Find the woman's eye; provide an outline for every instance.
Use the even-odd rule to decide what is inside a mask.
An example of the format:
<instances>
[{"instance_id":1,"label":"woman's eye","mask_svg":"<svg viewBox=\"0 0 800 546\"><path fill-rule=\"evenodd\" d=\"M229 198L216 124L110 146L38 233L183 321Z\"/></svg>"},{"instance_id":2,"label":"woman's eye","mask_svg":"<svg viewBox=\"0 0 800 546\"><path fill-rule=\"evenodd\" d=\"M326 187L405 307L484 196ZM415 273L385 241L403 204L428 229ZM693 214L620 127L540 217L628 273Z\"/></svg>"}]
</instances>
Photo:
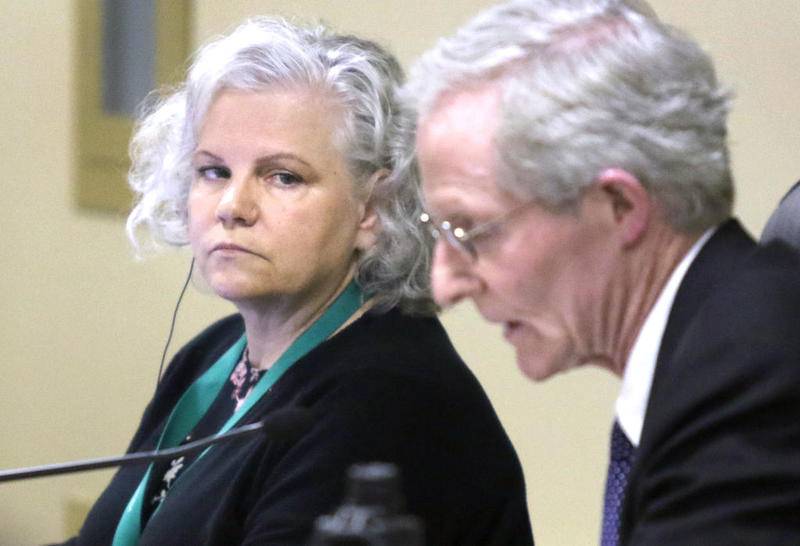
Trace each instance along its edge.
<instances>
[{"instance_id":1,"label":"woman's eye","mask_svg":"<svg viewBox=\"0 0 800 546\"><path fill-rule=\"evenodd\" d=\"M289 172L282 171L273 173L269 176L279 185L288 187L297 185L303 182L303 181L300 177Z\"/></svg>"},{"instance_id":2,"label":"woman's eye","mask_svg":"<svg viewBox=\"0 0 800 546\"><path fill-rule=\"evenodd\" d=\"M232 172L227 167L211 166L205 166L197 168L197 174L198 178L208 180L217 180L230 178Z\"/></svg>"}]
</instances>

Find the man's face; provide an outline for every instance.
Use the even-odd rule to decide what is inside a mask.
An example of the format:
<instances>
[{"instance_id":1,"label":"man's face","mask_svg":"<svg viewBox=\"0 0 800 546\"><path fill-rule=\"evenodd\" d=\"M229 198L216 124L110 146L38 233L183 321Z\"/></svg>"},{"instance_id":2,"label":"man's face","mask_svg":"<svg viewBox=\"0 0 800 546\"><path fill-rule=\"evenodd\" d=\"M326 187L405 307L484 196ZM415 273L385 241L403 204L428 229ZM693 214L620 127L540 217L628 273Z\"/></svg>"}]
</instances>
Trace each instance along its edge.
<instances>
[{"instance_id":1,"label":"man's face","mask_svg":"<svg viewBox=\"0 0 800 546\"><path fill-rule=\"evenodd\" d=\"M430 114L420 120L417 142L426 205L431 216L438 222L445 220L466 230L497 218L522 205L501 227L474 241L478 256L473 259L449 246L444 237L440 237L435 248L432 275L434 297L441 306L449 306L464 298L472 299L485 320L503 325L505 338L515 347L519 367L532 379L540 380L590 360L600 324L603 293L611 276L615 251L608 224L585 197L576 212L555 213L498 187L495 160L494 139L499 118L499 94L496 87L487 86L479 89L444 96Z\"/></svg>"}]
</instances>

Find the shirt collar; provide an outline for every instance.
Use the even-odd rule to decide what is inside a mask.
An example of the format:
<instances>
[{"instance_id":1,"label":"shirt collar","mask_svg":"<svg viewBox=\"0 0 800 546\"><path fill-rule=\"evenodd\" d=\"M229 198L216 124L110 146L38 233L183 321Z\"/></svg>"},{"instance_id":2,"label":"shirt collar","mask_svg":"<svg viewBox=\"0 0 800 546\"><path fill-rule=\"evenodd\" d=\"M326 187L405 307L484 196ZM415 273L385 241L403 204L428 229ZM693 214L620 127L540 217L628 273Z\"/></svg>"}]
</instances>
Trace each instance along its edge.
<instances>
[{"instance_id":1,"label":"shirt collar","mask_svg":"<svg viewBox=\"0 0 800 546\"><path fill-rule=\"evenodd\" d=\"M616 401L615 410L616 417L623 431L634 446L639 444L659 350L671 308L682 280L691 264L701 249L716 229L711 227L696 241L673 271L644 322L626 362L620 393Z\"/></svg>"}]
</instances>

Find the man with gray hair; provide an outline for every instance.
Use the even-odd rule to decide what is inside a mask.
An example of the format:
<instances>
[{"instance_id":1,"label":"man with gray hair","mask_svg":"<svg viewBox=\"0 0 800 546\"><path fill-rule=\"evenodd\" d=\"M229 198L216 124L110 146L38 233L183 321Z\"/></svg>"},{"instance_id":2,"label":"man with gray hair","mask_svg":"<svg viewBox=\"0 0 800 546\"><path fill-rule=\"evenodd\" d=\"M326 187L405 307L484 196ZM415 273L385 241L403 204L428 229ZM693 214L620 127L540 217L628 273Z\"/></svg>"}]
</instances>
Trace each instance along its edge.
<instances>
[{"instance_id":1,"label":"man with gray hair","mask_svg":"<svg viewBox=\"0 0 800 546\"><path fill-rule=\"evenodd\" d=\"M645 2L616 0L517 0L492 7L422 57L403 91L416 143L427 209L420 219L437 238L432 274L435 299L444 307L469 297L488 321L501 324L524 374L537 381L582 364L596 364L623 378L616 406L601 544L671 545L800 544L800 335L800 260L780 243L760 248L731 216L733 190L725 137L730 96L718 84L711 59L688 36L658 20Z\"/></svg>"}]
</instances>

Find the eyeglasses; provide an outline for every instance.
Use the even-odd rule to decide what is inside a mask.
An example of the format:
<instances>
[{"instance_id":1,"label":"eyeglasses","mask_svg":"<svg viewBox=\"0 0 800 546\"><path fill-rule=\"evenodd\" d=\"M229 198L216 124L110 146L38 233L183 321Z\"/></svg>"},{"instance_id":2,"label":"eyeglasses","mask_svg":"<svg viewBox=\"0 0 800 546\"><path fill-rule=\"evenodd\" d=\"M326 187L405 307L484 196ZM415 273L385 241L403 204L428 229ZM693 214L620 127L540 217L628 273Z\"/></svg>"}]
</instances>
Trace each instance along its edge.
<instances>
[{"instance_id":1,"label":"eyeglasses","mask_svg":"<svg viewBox=\"0 0 800 546\"><path fill-rule=\"evenodd\" d=\"M445 242L473 262L477 261L478 254L475 242L488 236L497 230L513 218L516 214L533 203L529 201L512 208L501 216L468 229L453 225L450 221L436 221L429 213L423 212L418 219L426 227L433 238L438 239L443 233Z\"/></svg>"}]
</instances>

